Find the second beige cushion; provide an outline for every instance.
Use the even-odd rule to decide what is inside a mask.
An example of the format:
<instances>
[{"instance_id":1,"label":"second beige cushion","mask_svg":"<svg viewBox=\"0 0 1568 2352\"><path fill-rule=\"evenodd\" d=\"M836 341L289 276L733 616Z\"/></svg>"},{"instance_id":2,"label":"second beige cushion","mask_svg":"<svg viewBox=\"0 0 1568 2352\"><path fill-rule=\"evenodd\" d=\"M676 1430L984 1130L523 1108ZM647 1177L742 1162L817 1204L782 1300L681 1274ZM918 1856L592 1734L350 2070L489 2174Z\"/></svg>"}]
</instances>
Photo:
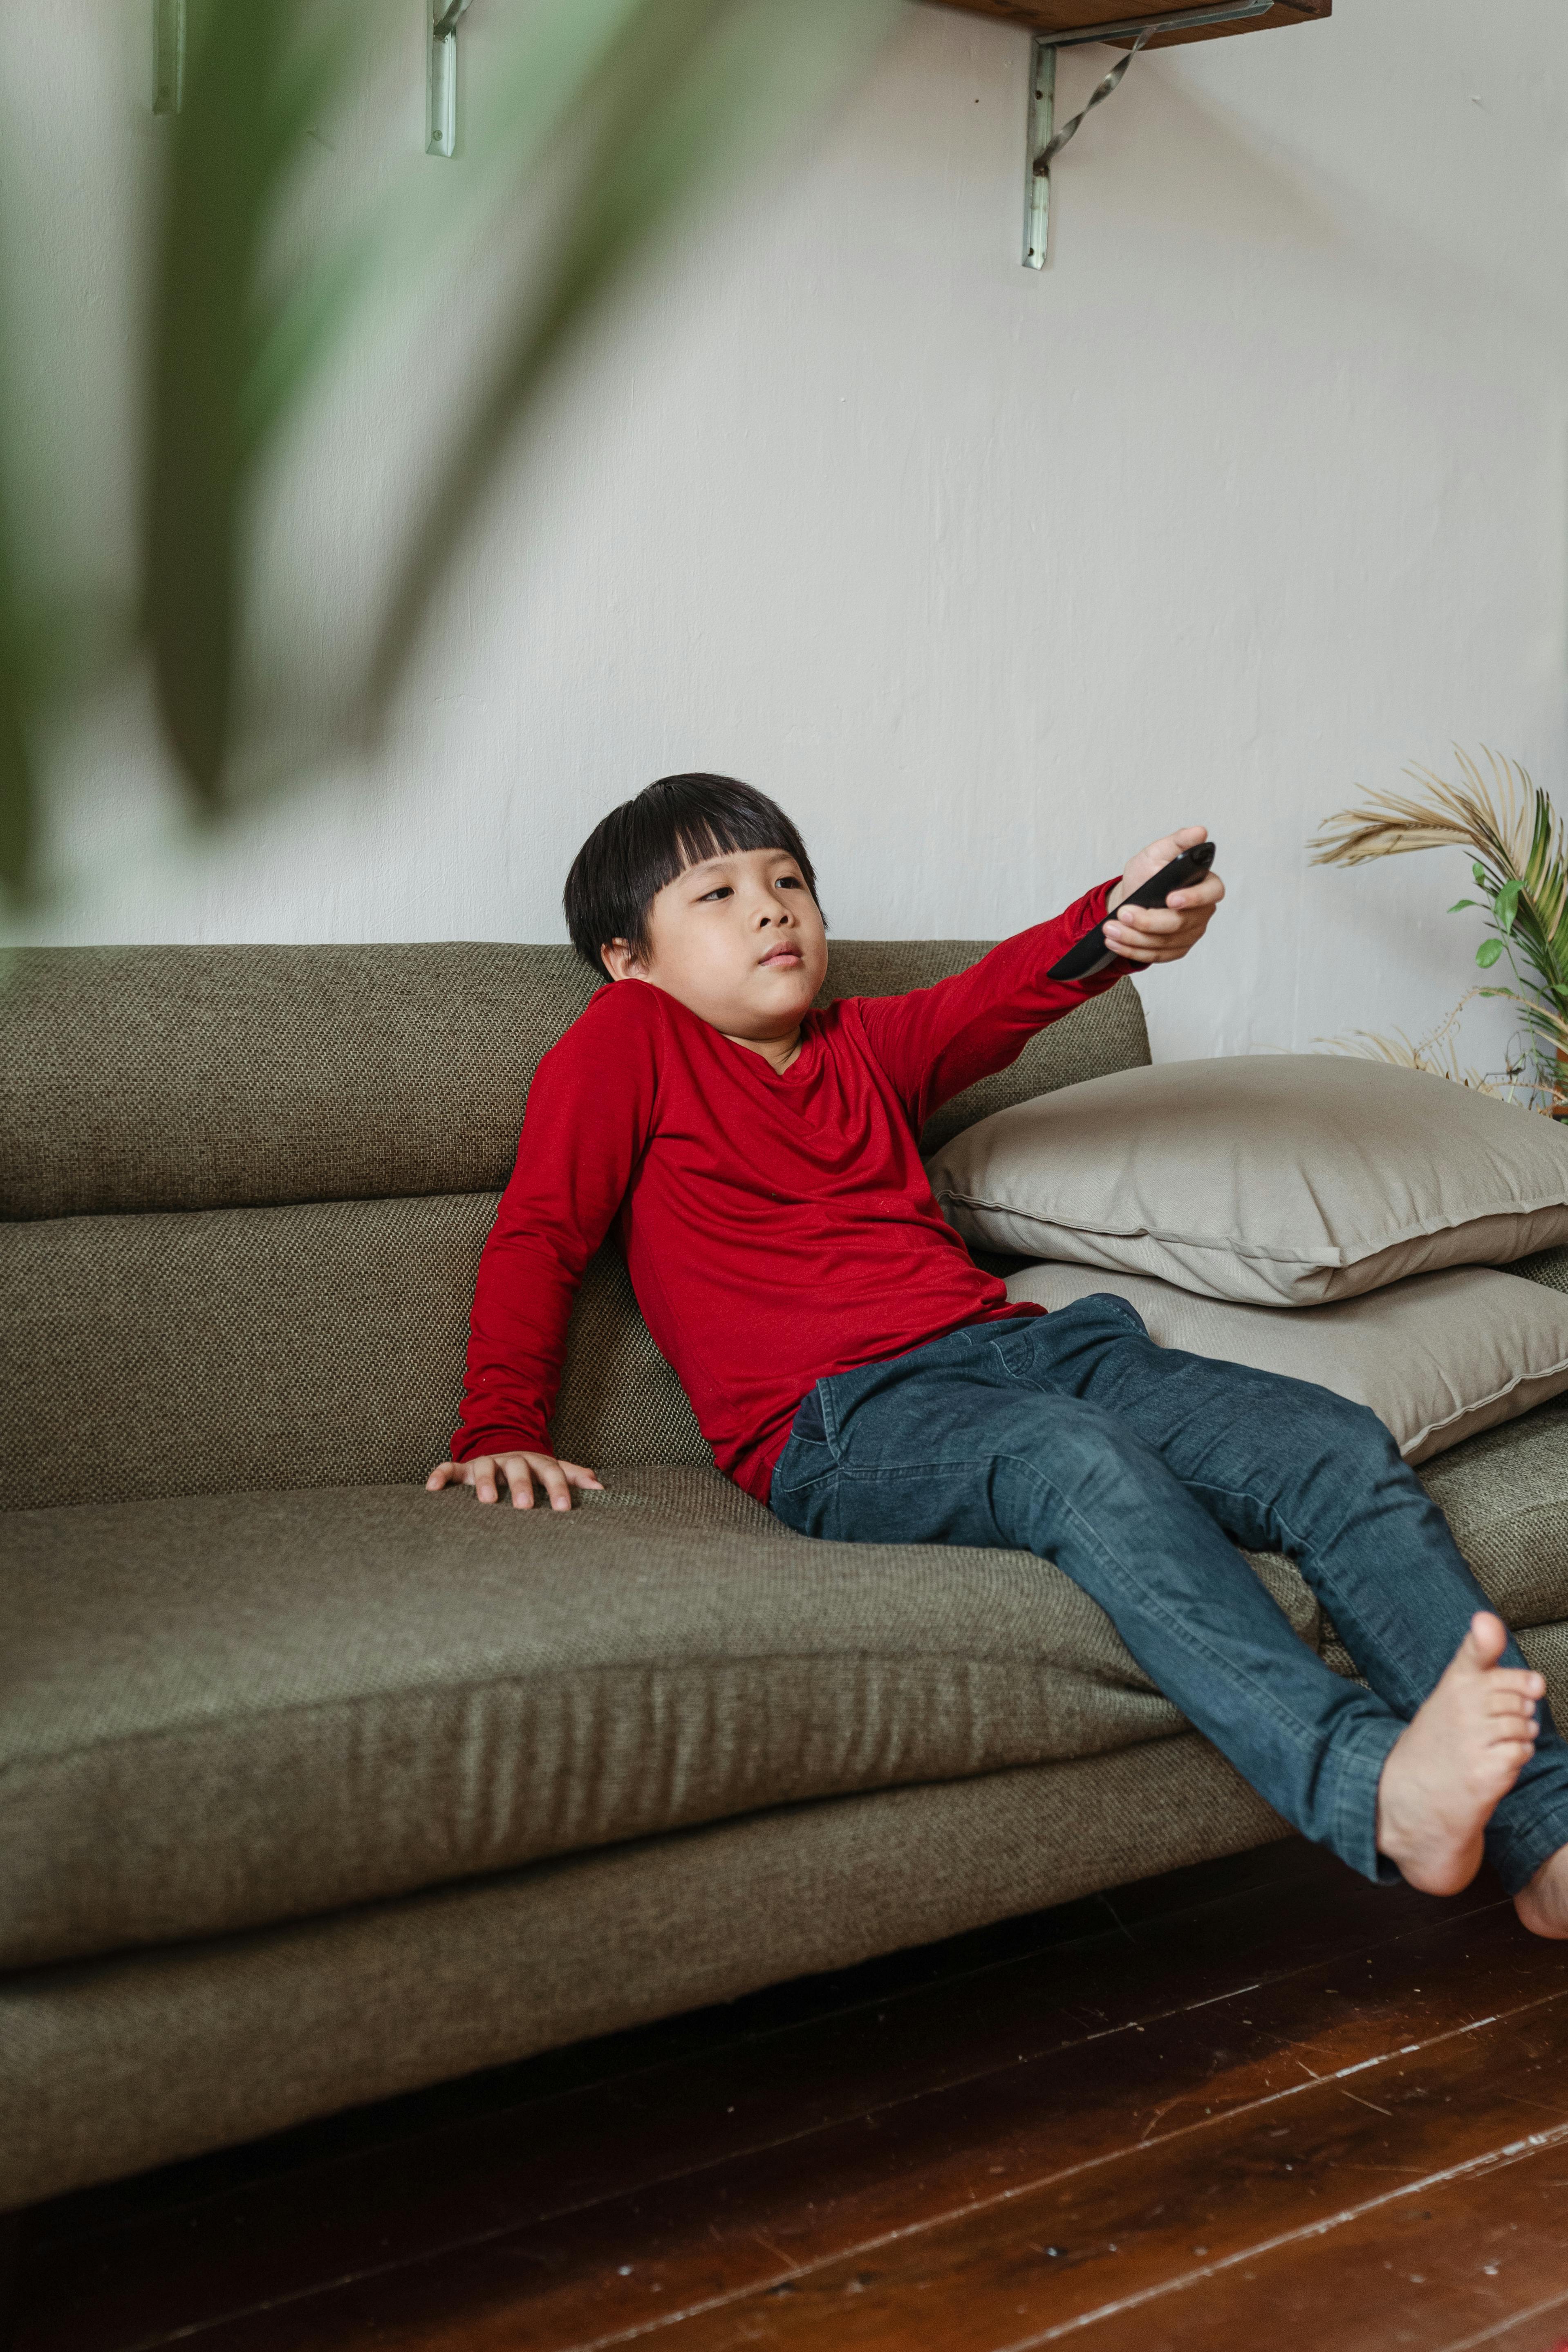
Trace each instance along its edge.
<instances>
[{"instance_id":1,"label":"second beige cushion","mask_svg":"<svg viewBox=\"0 0 1568 2352\"><path fill-rule=\"evenodd\" d=\"M1371 1407L1388 1426L1407 1460L1417 1463L1568 1389L1568 1294L1485 1268L1463 1268L1415 1276L1361 1297L1303 1310L1257 1307L1198 1297L1151 1277L1109 1276L1078 1266L1041 1264L1026 1268L1007 1280L1008 1297L1056 1310L1098 1290L1128 1299L1159 1344L1313 1382Z\"/></svg>"},{"instance_id":2,"label":"second beige cushion","mask_svg":"<svg viewBox=\"0 0 1568 2352\"><path fill-rule=\"evenodd\" d=\"M1568 1238L1568 1144L1551 1120L1432 1076L1347 1057L1270 1055L1139 1067L1069 1087L983 1119L946 1144L929 1165L942 1212L967 1241L989 1249L1152 1276L1209 1296L1268 1305L1307 1305L1355 1296L1410 1274L1457 1265L1503 1265Z\"/></svg>"}]
</instances>

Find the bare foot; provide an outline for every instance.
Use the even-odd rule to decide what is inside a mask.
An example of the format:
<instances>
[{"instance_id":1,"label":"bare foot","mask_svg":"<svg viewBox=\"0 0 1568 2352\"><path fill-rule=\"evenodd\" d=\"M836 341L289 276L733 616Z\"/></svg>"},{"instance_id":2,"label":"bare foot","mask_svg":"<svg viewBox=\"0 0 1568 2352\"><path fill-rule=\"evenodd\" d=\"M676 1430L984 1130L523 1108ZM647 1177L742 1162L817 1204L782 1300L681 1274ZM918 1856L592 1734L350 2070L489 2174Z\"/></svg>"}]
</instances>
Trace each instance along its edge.
<instances>
[{"instance_id":1,"label":"bare foot","mask_svg":"<svg viewBox=\"0 0 1568 2352\"><path fill-rule=\"evenodd\" d=\"M1522 1923L1534 1934L1550 1938L1568 1939L1568 1846L1554 1853L1514 1899L1516 1910Z\"/></svg>"},{"instance_id":2,"label":"bare foot","mask_svg":"<svg viewBox=\"0 0 1568 2352\"><path fill-rule=\"evenodd\" d=\"M1507 1629L1498 1616L1483 1611L1473 1616L1469 1631L1435 1689L1395 1743L1383 1768L1377 1796L1377 1845L1414 1887L1440 1895L1456 1893L1469 1884L1480 1865L1486 1824L1531 1755L1537 1733L1535 1702L1544 1695L1544 1678L1535 1672L1497 1665L1507 1641ZM1553 1932L1568 1934L1567 1912L1562 1927Z\"/></svg>"}]
</instances>

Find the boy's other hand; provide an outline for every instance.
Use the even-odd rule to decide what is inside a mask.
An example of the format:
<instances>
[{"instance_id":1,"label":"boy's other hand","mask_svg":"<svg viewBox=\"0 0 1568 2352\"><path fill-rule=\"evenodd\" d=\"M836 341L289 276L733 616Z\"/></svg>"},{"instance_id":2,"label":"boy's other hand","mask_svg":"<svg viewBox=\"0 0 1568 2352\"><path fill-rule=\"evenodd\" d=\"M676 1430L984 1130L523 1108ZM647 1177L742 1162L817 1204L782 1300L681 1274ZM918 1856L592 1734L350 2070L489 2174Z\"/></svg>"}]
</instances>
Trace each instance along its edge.
<instances>
[{"instance_id":1,"label":"boy's other hand","mask_svg":"<svg viewBox=\"0 0 1568 2352\"><path fill-rule=\"evenodd\" d=\"M455 1483L471 1486L479 1503L495 1504L502 1482L509 1488L514 1508L532 1508L536 1480L555 1511L572 1509L571 1487L603 1492L601 1483L591 1469L537 1452L519 1452L477 1456L462 1464L446 1460L434 1469L426 1481L426 1491L435 1491Z\"/></svg>"},{"instance_id":2,"label":"boy's other hand","mask_svg":"<svg viewBox=\"0 0 1568 2352\"><path fill-rule=\"evenodd\" d=\"M1192 884L1170 894L1163 908L1126 907L1121 914L1106 920L1104 930L1105 942L1121 958L1143 964L1179 961L1201 940L1215 910L1226 893L1218 874L1212 870ZM1153 842L1131 859L1107 903L1110 908L1117 908L1129 893L1139 888L1180 854L1206 839L1206 827L1190 825Z\"/></svg>"}]
</instances>

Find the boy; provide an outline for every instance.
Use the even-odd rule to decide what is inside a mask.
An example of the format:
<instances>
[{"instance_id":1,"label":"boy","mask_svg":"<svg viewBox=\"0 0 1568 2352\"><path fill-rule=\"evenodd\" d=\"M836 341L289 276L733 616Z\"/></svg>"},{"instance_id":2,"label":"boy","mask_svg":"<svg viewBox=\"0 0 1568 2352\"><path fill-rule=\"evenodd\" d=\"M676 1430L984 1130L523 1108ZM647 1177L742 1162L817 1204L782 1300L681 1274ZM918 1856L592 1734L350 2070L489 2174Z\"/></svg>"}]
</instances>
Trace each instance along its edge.
<instances>
[{"instance_id":1,"label":"boy","mask_svg":"<svg viewBox=\"0 0 1568 2352\"><path fill-rule=\"evenodd\" d=\"M536 1482L558 1510L597 1477L553 1456L548 1433L573 1296L589 1258L616 1223L646 1322L685 1387L721 1468L799 1532L836 1539L1016 1546L1050 1559L1101 1604L1143 1669L1282 1815L1367 1875L1449 1894L1469 1884L1486 1850L1533 1932L1568 1937L1568 1750L1542 1705L1544 1693L1470 1576L1442 1518L1374 1414L1321 1388L1155 1346L1126 1300L1100 1293L1054 1313L1011 1303L940 1216L921 1164L917 1138L934 1107L1014 1059L1029 1035L1136 968L1176 961L1199 941L1224 890L1212 873L1151 910L1121 902L1205 831L1179 829L1055 919L1000 945L968 971L910 995L811 1009L827 970L825 927L804 842L771 800L731 779L665 778L607 816L577 856L564 894L573 943L607 983L538 1068L514 1171L479 1264L461 1425L428 1487L460 1482L528 1509ZM1329 1612L1370 1690L1337 1675L1295 1635L1236 1546L1289 1552ZM1102 917L1117 964L1085 983L1052 983L1045 974Z\"/></svg>"}]
</instances>

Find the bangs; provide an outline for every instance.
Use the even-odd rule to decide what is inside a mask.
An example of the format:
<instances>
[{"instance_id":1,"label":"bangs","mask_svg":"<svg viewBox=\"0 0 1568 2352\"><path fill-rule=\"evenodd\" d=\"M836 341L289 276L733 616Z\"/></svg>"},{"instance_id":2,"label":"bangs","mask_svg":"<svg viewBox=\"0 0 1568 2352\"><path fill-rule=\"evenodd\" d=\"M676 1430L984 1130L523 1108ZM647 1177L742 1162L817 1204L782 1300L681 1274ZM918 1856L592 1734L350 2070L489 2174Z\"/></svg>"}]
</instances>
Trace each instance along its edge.
<instances>
[{"instance_id":1,"label":"bangs","mask_svg":"<svg viewBox=\"0 0 1568 2352\"><path fill-rule=\"evenodd\" d=\"M663 887L690 867L712 858L754 851L781 850L804 864L804 848L783 838L781 814L768 803L764 812L743 807L717 814L705 813L682 825L668 847L668 868L658 887Z\"/></svg>"}]
</instances>

